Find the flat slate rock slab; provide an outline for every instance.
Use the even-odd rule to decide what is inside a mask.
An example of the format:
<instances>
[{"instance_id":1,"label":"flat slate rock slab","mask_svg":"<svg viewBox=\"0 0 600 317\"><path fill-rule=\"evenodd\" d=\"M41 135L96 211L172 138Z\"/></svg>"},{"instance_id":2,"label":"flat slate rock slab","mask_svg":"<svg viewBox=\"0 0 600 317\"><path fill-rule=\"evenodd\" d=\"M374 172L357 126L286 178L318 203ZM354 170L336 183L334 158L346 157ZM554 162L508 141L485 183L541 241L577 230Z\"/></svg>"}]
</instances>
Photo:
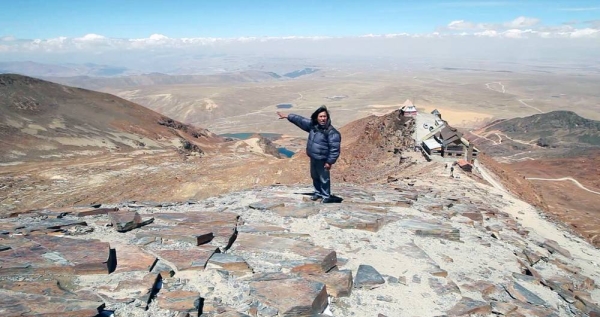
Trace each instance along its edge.
<instances>
[{"instance_id":1,"label":"flat slate rock slab","mask_svg":"<svg viewBox=\"0 0 600 317\"><path fill-rule=\"evenodd\" d=\"M59 231L64 228L78 225L83 226L87 226L86 222L82 220L72 220L64 219L51 218L38 221L34 221L24 224L19 224L16 219L11 219L12 228L2 228L10 232L18 232L29 233L37 231Z\"/></svg>"},{"instance_id":2,"label":"flat slate rock slab","mask_svg":"<svg viewBox=\"0 0 600 317\"><path fill-rule=\"evenodd\" d=\"M325 284L327 288L328 295L335 297L345 297L350 296L353 285L352 271L348 270L342 270L336 271L332 270L332 271L325 273L319 273L301 274L302 277L309 280L320 282Z\"/></svg>"},{"instance_id":3,"label":"flat slate rock slab","mask_svg":"<svg viewBox=\"0 0 600 317\"><path fill-rule=\"evenodd\" d=\"M196 224L227 225L237 225L239 215L234 213L226 212L221 212L203 211L194 210L183 213L155 213L151 215L155 218L168 222L176 224L182 223Z\"/></svg>"},{"instance_id":4,"label":"flat slate rock slab","mask_svg":"<svg viewBox=\"0 0 600 317\"><path fill-rule=\"evenodd\" d=\"M332 210L324 215L325 221L330 225L344 229L356 229L376 232L389 222L397 219L388 216L384 213L378 213L356 208L341 208L337 210Z\"/></svg>"},{"instance_id":5,"label":"flat slate rock slab","mask_svg":"<svg viewBox=\"0 0 600 317\"><path fill-rule=\"evenodd\" d=\"M156 299L158 304L159 308L172 311L183 312L187 312L192 313L199 314L201 306L201 298L200 294L196 292L180 290L176 290L170 291L165 290L159 292Z\"/></svg>"},{"instance_id":6,"label":"flat slate rock slab","mask_svg":"<svg viewBox=\"0 0 600 317\"><path fill-rule=\"evenodd\" d=\"M237 274L241 275L252 272L248 264L243 258L232 254L220 253L215 253L210 259L207 264L207 269L219 269L228 271Z\"/></svg>"},{"instance_id":7,"label":"flat slate rock slab","mask_svg":"<svg viewBox=\"0 0 600 317\"><path fill-rule=\"evenodd\" d=\"M136 238L159 238L163 240L163 243L167 241L175 241L188 243L197 246L210 242L215 237L214 233L215 229L213 226L200 226L196 227L178 226L172 226L153 225L145 227L143 230L136 232ZM231 230L230 235L233 235L233 230Z\"/></svg>"},{"instance_id":8,"label":"flat slate rock slab","mask_svg":"<svg viewBox=\"0 0 600 317\"><path fill-rule=\"evenodd\" d=\"M547 303L535 294L520 284L516 282L509 283L505 288L509 295L515 299L524 303L529 303L534 305L543 306Z\"/></svg>"},{"instance_id":9,"label":"flat slate rock slab","mask_svg":"<svg viewBox=\"0 0 600 317\"><path fill-rule=\"evenodd\" d=\"M296 277L290 276L286 276L288 277L272 280L265 278L261 280L250 282L250 295L264 305L276 309L278 313L277 316L296 317L305 316L307 317L322 313L328 303L328 298L325 284Z\"/></svg>"},{"instance_id":10,"label":"flat slate rock slab","mask_svg":"<svg viewBox=\"0 0 600 317\"><path fill-rule=\"evenodd\" d=\"M157 258L153 255L148 253L141 249L137 246L131 245L115 245L114 248L116 250L117 260L117 265L115 273L135 271L142 271L149 272L156 262Z\"/></svg>"},{"instance_id":11,"label":"flat slate rock slab","mask_svg":"<svg viewBox=\"0 0 600 317\"><path fill-rule=\"evenodd\" d=\"M13 274L34 274L50 272L57 272L75 274L107 274L113 271L116 257L110 250L109 244L98 240L82 240L63 237L51 236L43 235L45 236L31 236L26 239L24 237L21 245L2 252L2 257L0 257L0 275Z\"/></svg>"},{"instance_id":12,"label":"flat slate rock slab","mask_svg":"<svg viewBox=\"0 0 600 317\"><path fill-rule=\"evenodd\" d=\"M462 316L485 315L489 315L491 312L491 306L486 302L476 300L466 297L464 297L447 312L448 316Z\"/></svg>"},{"instance_id":13,"label":"flat slate rock slab","mask_svg":"<svg viewBox=\"0 0 600 317\"><path fill-rule=\"evenodd\" d=\"M204 270L209 259L214 253L219 251L216 247L208 245L203 245L189 249L167 250L152 250L152 252L158 255L158 257L175 266L175 269L179 271L186 270Z\"/></svg>"},{"instance_id":14,"label":"flat slate rock slab","mask_svg":"<svg viewBox=\"0 0 600 317\"><path fill-rule=\"evenodd\" d=\"M367 287L368 288L379 285L385 283L385 281L381 275L376 269L369 265L365 265L361 264L358 269L354 281L354 288L363 288Z\"/></svg>"},{"instance_id":15,"label":"flat slate rock slab","mask_svg":"<svg viewBox=\"0 0 600 317\"><path fill-rule=\"evenodd\" d=\"M81 300L61 297L39 295L16 292L0 289L0 315L5 316L75 316L73 317L96 316L104 307L104 303L100 301Z\"/></svg>"},{"instance_id":16,"label":"flat slate rock slab","mask_svg":"<svg viewBox=\"0 0 600 317\"><path fill-rule=\"evenodd\" d=\"M289 266L292 271L301 272L326 272L335 266L337 262L336 251L316 246L308 242L291 239L261 235L256 235L244 233L240 233L233 245L231 249L235 255L242 251L242 257L259 257L260 260L268 261L270 259L275 259L284 266Z\"/></svg>"},{"instance_id":17,"label":"flat slate rock slab","mask_svg":"<svg viewBox=\"0 0 600 317\"><path fill-rule=\"evenodd\" d=\"M443 238L448 240L455 241L460 241L460 230L448 225L422 219L406 219L398 221L400 226L413 231L417 235L422 236Z\"/></svg>"}]
</instances>

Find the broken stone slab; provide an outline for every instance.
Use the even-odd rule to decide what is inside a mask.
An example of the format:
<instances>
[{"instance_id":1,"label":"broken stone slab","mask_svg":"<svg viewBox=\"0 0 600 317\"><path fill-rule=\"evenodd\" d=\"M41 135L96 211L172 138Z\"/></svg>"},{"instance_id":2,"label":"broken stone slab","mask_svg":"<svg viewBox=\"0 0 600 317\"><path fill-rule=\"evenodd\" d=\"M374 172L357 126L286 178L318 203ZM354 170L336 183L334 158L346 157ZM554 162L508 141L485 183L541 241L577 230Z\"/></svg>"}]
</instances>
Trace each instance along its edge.
<instances>
[{"instance_id":1,"label":"broken stone slab","mask_svg":"<svg viewBox=\"0 0 600 317\"><path fill-rule=\"evenodd\" d=\"M324 214L324 218L327 223L333 226L344 229L356 229L376 232L389 222L385 214L370 212L366 210L344 207Z\"/></svg>"},{"instance_id":2,"label":"broken stone slab","mask_svg":"<svg viewBox=\"0 0 600 317\"><path fill-rule=\"evenodd\" d=\"M40 315L47 316L72 316L76 317L91 316L96 316L105 306L103 302L99 301L82 300L76 299L25 293L9 291L10 290L0 289L0 311L3 316L36 316Z\"/></svg>"},{"instance_id":3,"label":"broken stone slab","mask_svg":"<svg viewBox=\"0 0 600 317\"><path fill-rule=\"evenodd\" d=\"M528 249L524 249L523 252L523 254L531 266L532 266L538 263L541 259L545 258L545 256L536 251L535 251Z\"/></svg>"},{"instance_id":4,"label":"broken stone slab","mask_svg":"<svg viewBox=\"0 0 600 317\"><path fill-rule=\"evenodd\" d=\"M277 208L284 207L285 205L285 201L283 201L275 199L263 199L263 200L249 204L249 208L257 210L265 211L266 210L273 210Z\"/></svg>"},{"instance_id":5,"label":"broken stone slab","mask_svg":"<svg viewBox=\"0 0 600 317\"><path fill-rule=\"evenodd\" d=\"M251 316L240 312L234 311L229 311L215 315L215 317L251 317Z\"/></svg>"},{"instance_id":6,"label":"broken stone slab","mask_svg":"<svg viewBox=\"0 0 600 317\"><path fill-rule=\"evenodd\" d=\"M357 288L366 288L364 287L370 288L385 283L385 281L381 275L376 269L369 265L360 264L356 274L354 281L354 287Z\"/></svg>"},{"instance_id":7,"label":"broken stone slab","mask_svg":"<svg viewBox=\"0 0 600 317\"><path fill-rule=\"evenodd\" d=\"M497 286L491 282L482 280L478 280L473 282L461 285L460 288L471 292L475 292L481 294L484 300L490 300L494 294L498 293L501 289Z\"/></svg>"},{"instance_id":8,"label":"broken stone slab","mask_svg":"<svg viewBox=\"0 0 600 317\"><path fill-rule=\"evenodd\" d=\"M28 279L20 281L10 280L2 280L2 289L18 293L40 295L65 298L84 300L88 300L90 296L81 296L75 292L69 291L67 289L72 281L66 281L66 279L59 279L48 276L42 276L36 277L30 276ZM99 300L101 299L97 295L94 299Z\"/></svg>"},{"instance_id":9,"label":"broken stone slab","mask_svg":"<svg viewBox=\"0 0 600 317\"><path fill-rule=\"evenodd\" d=\"M534 305L543 306L547 303L535 294L524 287L520 283L514 282L504 286L504 287L507 292L511 297L524 303L529 303Z\"/></svg>"},{"instance_id":10,"label":"broken stone slab","mask_svg":"<svg viewBox=\"0 0 600 317\"><path fill-rule=\"evenodd\" d=\"M498 315L508 315L517 310L519 306L510 303L494 301L490 303L491 308L491 312Z\"/></svg>"},{"instance_id":11,"label":"broken stone slab","mask_svg":"<svg viewBox=\"0 0 600 317\"><path fill-rule=\"evenodd\" d=\"M178 224L185 223L189 225L200 224L208 225L208 224L217 226L226 225L235 226L238 224L239 216L238 214L227 212L219 212L207 211L194 210L183 213L155 213L151 215L157 219L174 224Z\"/></svg>"},{"instance_id":12,"label":"broken stone slab","mask_svg":"<svg viewBox=\"0 0 600 317\"><path fill-rule=\"evenodd\" d=\"M573 259L569 251L561 247L556 241L548 239L544 241L541 245L541 247L545 248L551 253L558 253L569 259Z\"/></svg>"},{"instance_id":13,"label":"broken stone slab","mask_svg":"<svg viewBox=\"0 0 600 317\"><path fill-rule=\"evenodd\" d=\"M270 259L276 259L281 265L288 266L292 272L327 272L337 264L337 257L335 251L316 246L311 243L292 239L260 235L256 235L244 233L240 233L232 246L233 254L237 254L241 252L241 256L248 260L248 258L255 258L259 260L266 261Z\"/></svg>"},{"instance_id":14,"label":"broken stone slab","mask_svg":"<svg viewBox=\"0 0 600 317\"><path fill-rule=\"evenodd\" d=\"M190 270L204 270L209 259L214 253L219 252L219 249L213 246L207 245L202 245L190 249L168 250L153 250L151 251L161 259L172 265L177 271Z\"/></svg>"},{"instance_id":15,"label":"broken stone slab","mask_svg":"<svg viewBox=\"0 0 600 317\"><path fill-rule=\"evenodd\" d=\"M179 312L187 312L191 313L200 314L200 310L202 305L203 300L199 293L191 291L179 290L166 290L158 293L156 298L157 302L157 306L162 309Z\"/></svg>"},{"instance_id":16,"label":"broken stone slab","mask_svg":"<svg viewBox=\"0 0 600 317\"><path fill-rule=\"evenodd\" d=\"M350 296L353 285L352 272L349 270L341 270L337 271L331 271L327 273L313 274L300 274L300 276L312 281L317 281L322 283L326 285L327 291L329 296L338 297L346 297Z\"/></svg>"},{"instance_id":17,"label":"broken stone slab","mask_svg":"<svg viewBox=\"0 0 600 317\"><path fill-rule=\"evenodd\" d=\"M235 275L244 275L252 272L252 271L247 262L241 257L232 254L222 253L215 253L209 260L207 264L206 269L218 269L225 270L231 272Z\"/></svg>"},{"instance_id":18,"label":"broken stone slab","mask_svg":"<svg viewBox=\"0 0 600 317\"><path fill-rule=\"evenodd\" d=\"M429 278L428 281L429 285L434 291L438 296L444 296L452 293L461 294L459 287L449 278Z\"/></svg>"},{"instance_id":19,"label":"broken stone slab","mask_svg":"<svg viewBox=\"0 0 600 317\"><path fill-rule=\"evenodd\" d=\"M577 308L591 317L596 316L600 317L600 308L599 304L592 299L588 293L584 293L580 291L575 291L575 298L576 300L575 305Z\"/></svg>"},{"instance_id":20,"label":"broken stone slab","mask_svg":"<svg viewBox=\"0 0 600 317\"><path fill-rule=\"evenodd\" d=\"M571 262L572 263L567 263L563 261L558 258L553 258L548 260L548 263L554 264L557 267L563 270L569 274L572 275L577 275L581 273L581 268L575 265L575 263Z\"/></svg>"},{"instance_id":21,"label":"broken stone slab","mask_svg":"<svg viewBox=\"0 0 600 317\"><path fill-rule=\"evenodd\" d=\"M481 222L483 221L483 215L479 212L464 212L459 214L461 215L468 218L472 220L472 221Z\"/></svg>"},{"instance_id":22,"label":"broken stone slab","mask_svg":"<svg viewBox=\"0 0 600 317\"><path fill-rule=\"evenodd\" d=\"M11 232L18 232L29 233L37 231L59 231L65 228L73 226L87 226L87 222L80 220L56 219L45 219L38 222L34 222L22 225L20 224L16 224Z\"/></svg>"},{"instance_id":23,"label":"broken stone slab","mask_svg":"<svg viewBox=\"0 0 600 317\"><path fill-rule=\"evenodd\" d=\"M307 280L302 278L288 276L286 279L253 281L249 283L250 289L250 295L255 298L258 302L265 306L275 308L280 316L290 317L303 316L307 317L322 313L328 304L327 292L325 284L319 282Z\"/></svg>"},{"instance_id":24,"label":"broken stone slab","mask_svg":"<svg viewBox=\"0 0 600 317\"><path fill-rule=\"evenodd\" d=\"M560 317L557 311L550 308L538 306L526 303L518 303L518 309L510 314L509 316L522 316L527 317L531 316L538 317Z\"/></svg>"},{"instance_id":25,"label":"broken stone slab","mask_svg":"<svg viewBox=\"0 0 600 317\"><path fill-rule=\"evenodd\" d=\"M119 211L119 207L115 207L113 208L87 208L82 210L78 210L73 212L72 215L78 217L82 217L100 215L109 214L107 213Z\"/></svg>"},{"instance_id":26,"label":"broken stone slab","mask_svg":"<svg viewBox=\"0 0 600 317\"><path fill-rule=\"evenodd\" d=\"M586 276L581 274L576 274L571 276L572 279L573 277L574 283L574 289L576 290L591 291L595 289L596 287L595 281L589 277Z\"/></svg>"},{"instance_id":27,"label":"broken stone slab","mask_svg":"<svg viewBox=\"0 0 600 317\"><path fill-rule=\"evenodd\" d=\"M558 294L562 298L567 302L571 304L575 303L576 299L572 291L574 285L566 278L555 276L557 277L550 278L543 281L543 284L547 286Z\"/></svg>"},{"instance_id":28,"label":"broken stone slab","mask_svg":"<svg viewBox=\"0 0 600 317\"><path fill-rule=\"evenodd\" d=\"M142 271L149 272L158 260L155 256L148 253L144 251L137 246L131 245L114 245L118 261L115 273L137 271Z\"/></svg>"},{"instance_id":29,"label":"broken stone slab","mask_svg":"<svg viewBox=\"0 0 600 317\"><path fill-rule=\"evenodd\" d=\"M534 276L523 274L513 272L512 274L513 278L514 278L521 281L528 282L534 284L541 284L542 281L534 277Z\"/></svg>"},{"instance_id":30,"label":"broken stone slab","mask_svg":"<svg viewBox=\"0 0 600 317\"><path fill-rule=\"evenodd\" d=\"M137 299L143 302L147 305L149 304L150 300L158 290L158 285L162 279L161 274L149 273L140 278L123 279L118 281L117 285L107 285L98 287L97 292L104 298L107 303L128 303Z\"/></svg>"},{"instance_id":31,"label":"broken stone slab","mask_svg":"<svg viewBox=\"0 0 600 317\"><path fill-rule=\"evenodd\" d=\"M467 297L462 297L460 301L457 303L447 312L448 316L462 316L483 315L487 315L491 313L491 306L486 302L475 300L471 298Z\"/></svg>"},{"instance_id":32,"label":"broken stone slab","mask_svg":"<svg viewBox=\"0 0 600 317\"><path fill-rule=\"evenodd\" d=\"M209 242L214 238L214 233L213 235L214 228L209 226L205 227L194 227L153 225L152 226L148 226L136 233L136 238L149 238L154 239L159 238L165 241L172 241L185 242L197 246L205 244Z\"/></svg>"},{"instance_id":33,"label":"broken stone slab","mask_svg":"<svg viewBox=\"0 0 600 317\"><path fill-rule=\"evenodd\" d=\"M422 219L405 219L398 222L399 226L412 231L417 235L421 236L430 237L436 237L445 239L453 241L460 241L460 230L444 224L437 222L430 221Z\"/></svg>"},{"instance_id":34,"label":"broken stone slab","mask_svg":"<svg viewBox=\"0 0 600 317\"><path fill-rule=\"evenodd\" d=\"M114 228L119 232L126 232L142 226L153 222L155 218L151 218L143 222L141 217L138 212L124 211L119 211L117 212L110 212L108 215Z\"/></svg>"},{"instance_id":35,"label":"broken stone slab","mask_svg":"<svg viewBox=\"0 0 600 317\"><path fill-rule=\"evenodd\" d=\"M116 264L116 253L110 249L109 244L98 240L85 240L43 235L45 236L32 236L22 240L22 244L9 250L3 252L0 261L0 275L15 274L35 274L57 272L76 274L107 274L113 272Z\"/></svg>"},{"instance_id":36,"label":"broken stone slab","mask_svg":"<svg viewBox=\"0 0 600 317\"><path fill-rule=\"evenodd\" d=\"M192 232L194 236L198 236L196 243L198 245L209 242L217 246L222 249L228 249L231 245L237 233L236 229L239 223L239 215L234 213L224 212L194 211L183 213L165 213L153 214L153 216L168 223L173 224L183 229L169 229L175 234L168 239L194 243L189 236ZM165 232L160 234L167 235L168 230L163 230L161 226L156 226L148 229Z\"/></svg>"}]
</instances>

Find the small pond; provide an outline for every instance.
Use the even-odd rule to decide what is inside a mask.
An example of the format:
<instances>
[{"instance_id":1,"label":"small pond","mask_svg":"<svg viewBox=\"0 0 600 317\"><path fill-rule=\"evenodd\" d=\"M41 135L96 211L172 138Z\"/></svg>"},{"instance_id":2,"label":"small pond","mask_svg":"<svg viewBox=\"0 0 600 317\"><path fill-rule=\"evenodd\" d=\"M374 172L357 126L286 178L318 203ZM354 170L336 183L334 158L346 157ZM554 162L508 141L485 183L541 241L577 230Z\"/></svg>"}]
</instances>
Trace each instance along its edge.
<instances>
[{"instance_id":1,"label":"small pond","mask_svg":"<svg viewBox=\"0 0 600 317\"><path fill-rule=\"evenodd\" d=\"M241 133L230 133L220 134L221 137L225 137L238 139L243 140L250 138L251 136L255 134L256 133L248 132L245 132ZM284 147L278 147L277 149L279 153L289 158L296 154L292 151ZM261 136L270 140L274 140L282 136L280 135L282 134L272 133L259 133Z\"/></svg>"}]
</instances>

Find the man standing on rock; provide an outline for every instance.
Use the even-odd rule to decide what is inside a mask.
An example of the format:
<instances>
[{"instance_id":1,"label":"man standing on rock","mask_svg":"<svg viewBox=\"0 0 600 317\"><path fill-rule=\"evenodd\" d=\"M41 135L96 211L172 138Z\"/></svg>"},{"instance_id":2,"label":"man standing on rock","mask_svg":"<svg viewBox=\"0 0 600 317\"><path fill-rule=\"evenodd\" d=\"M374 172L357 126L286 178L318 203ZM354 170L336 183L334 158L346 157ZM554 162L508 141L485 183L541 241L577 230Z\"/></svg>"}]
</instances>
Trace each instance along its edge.
<instances>
[{"instance_id":1,"label":"man standing on rock","mask_svg":"<svg viewBox=\"0 0 600 317\"><path fill-rule=\"evenodd\" d=\"M310 168L311 176L315 190L311 200L315 201L322 198L322 203L328 203L337 202L331 197L330 180L330 170L332 166L337 160L340 154L341 135L331 124L330 114L325 106L321 106L312 114L310 119L301 116L296 114L288 114L277 112L280 119L286 119L303 130L309 133L306 150L307 155L310 157Z\"/></svg>"}]
</instances>

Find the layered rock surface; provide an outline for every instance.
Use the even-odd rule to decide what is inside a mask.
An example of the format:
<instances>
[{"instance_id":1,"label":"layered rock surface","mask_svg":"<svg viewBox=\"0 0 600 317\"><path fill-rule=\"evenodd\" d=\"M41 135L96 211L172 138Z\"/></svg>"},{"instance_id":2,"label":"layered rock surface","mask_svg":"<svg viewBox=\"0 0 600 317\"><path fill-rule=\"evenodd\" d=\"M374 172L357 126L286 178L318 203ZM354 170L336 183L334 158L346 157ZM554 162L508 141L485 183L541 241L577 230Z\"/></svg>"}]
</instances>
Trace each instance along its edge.
<instances>
[{"instance_id":1,"label":"layered rock surface","mask_svg":"<svg viewBox=\"0 0 600 317\"><path fill-rule=\"evenodd\" d=\"M594 316L598 314L600 251L544 219L530 206L506 194L466 178L454 179L443 177L443 167L438 167L439 178L400 181L362 187L350 185L334 186L335 193L345 199L341 204L321 204L308 201L309 188L280 186L259 188L193 202L173 204L124 204L100 207L109 209L95 213L88 209L40 210L0 220L0 314L4 316L31 315L92 316L96 314L120 316L338 316L469 316ZM131 230L122 233L118 224L112 225L115 211L136 215Z\"/></svg>"}]
</instances>

